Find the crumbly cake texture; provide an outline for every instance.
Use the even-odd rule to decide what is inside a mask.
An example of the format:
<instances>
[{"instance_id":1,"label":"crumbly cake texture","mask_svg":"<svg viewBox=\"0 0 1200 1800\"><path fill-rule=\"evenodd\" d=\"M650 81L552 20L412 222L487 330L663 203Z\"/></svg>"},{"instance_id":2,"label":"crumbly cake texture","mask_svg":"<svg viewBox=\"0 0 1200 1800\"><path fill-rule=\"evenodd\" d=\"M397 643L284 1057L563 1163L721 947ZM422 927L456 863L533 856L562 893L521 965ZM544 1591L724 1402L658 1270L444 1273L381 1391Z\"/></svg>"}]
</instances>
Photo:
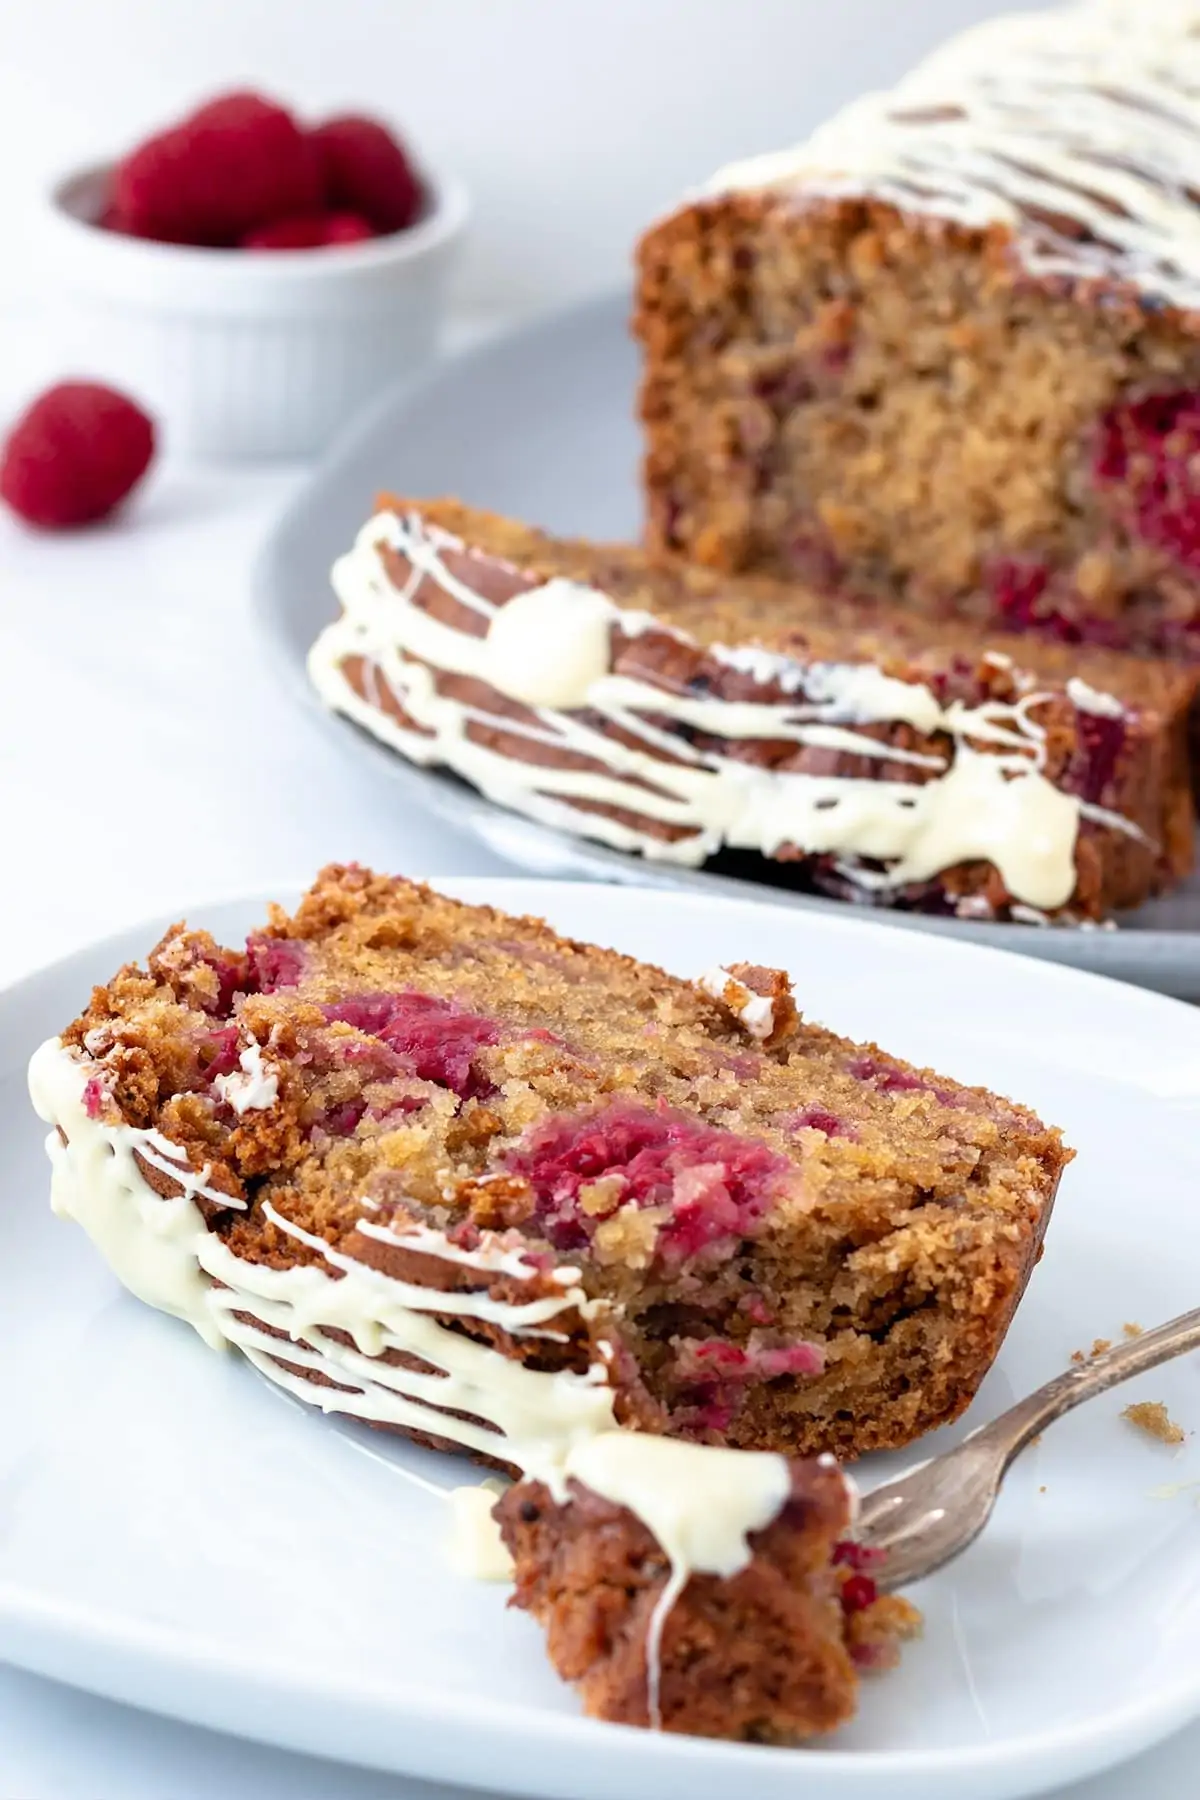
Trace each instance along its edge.
<instances>
[{"instance_id":1,"label":"crumbly cake texture","mask_svg":"<svg viewBox=\"0 0 1200 1800\"><path fill-rule=\"evenodd\" d=\"M624 547L564 540L458 503L386 499L333 573L343 612L312 648L309 671L324 700L414 761L445 764L495 799L547 823L652 857L690 863L737 851L768 859L796 885L855 900L978 918L1074 922L1102 920L1187 873L1194 840L1185 730L1195 676L1165 665L922 621L878 602L833 602L809 588L760 578L732 577Z\"/></svg>"},{"instance_id":2,"label":"crumbly cake texture","mask_svg":"<svg viewBox=\"0 0 1200 1800\"><path fill-rule=\"evenodd\" d=\"M1192 97L1200 78L1200 14L1190 1L1085 0L1084 4L993 21L944 47L896 89L855 103L795 150L733 166L646 235L640 247L635 329L645 356L641 397L650 542L724 569L774 571L843 591L903 593L912 604L1077 642L1194 659L1200 652L1200 227L1191 177L1200 147Z\"/></svg>"},{"instance_id":3,"label":"crumbly cake texture","mask_svg":"<svg viewBox=\"0 0 1200 1800\"><path fill-rule=\"evenodd\" d=\"M1123 1409L1121 1417L1146 1434L1169 1446L1177 1446L1185 1441L1187 1435L1182 1427L1171 1418L1165 1405L1161 1402L1144 1401L1132 1404Z\"/></svg>"},{"instance_id":4,"label":"crumbly cake texture","mask_svg":"<svg viewBox=\"0 0 1200 1800\"><path fill-rule=\"evenodd\" d=\"M694 1572L667 1608L673 1563L642 1518L574 1481L558 1501L541 1483L525 1482L508 1489L495 1510L515 1564L517 1587L511 1603L530 1612L545 1631L549 1658L560 1675L578 1687L588 1714L610 1721L705 1736L784 1744L828 1733L854 1715L859 1674L892 1666L901 1641L917 1632L920 1617L907 1600L876 1593L871 1554L847 1539L850 1523L847 1487L836 1469L816 1461L796 1461L790 1466L788 1498L772 1522L749 1537L750 1559L730 1576Z\"/></svg>"},{"instance_id":5,"label":"crumbly cake texture","mask_svg":"<svg viewBox=\"0 0 1200 1800\"><path fill-rule=\"evenodd\" d=\"M309 1402L521 1468L521 1442L616 1422L729 1446L846 1456L902 1445L963 1412L996 1354L1039 1251L1067 1151L1058 1134L1019 1106L838 1037L799 1016L782 973L739 963L693 982L554 934L542 923L456 902L400 879L330 866L291 916L278 910L236 950L181 926L167 933L143 967L124 967L31 1067L35 1103L54 1126L55 1208L82 1221L133 1292L190 1320L212 1344L236 1343L263 1372Z\"/></svg>"}]
</instances>

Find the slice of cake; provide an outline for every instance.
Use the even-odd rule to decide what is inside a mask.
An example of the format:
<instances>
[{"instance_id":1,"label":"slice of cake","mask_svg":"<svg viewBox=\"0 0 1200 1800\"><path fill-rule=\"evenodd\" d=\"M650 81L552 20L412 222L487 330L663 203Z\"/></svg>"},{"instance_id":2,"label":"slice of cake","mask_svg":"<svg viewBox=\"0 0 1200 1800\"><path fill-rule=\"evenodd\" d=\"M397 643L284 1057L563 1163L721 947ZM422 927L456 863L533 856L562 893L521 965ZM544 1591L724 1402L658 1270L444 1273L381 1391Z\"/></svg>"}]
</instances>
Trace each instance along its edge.
<instances>
[{"instance_id":1,"label":"slice of cake","mask_svg":"<svg viewBox=\"0 0 1200 1800\"><path fill-rule=\"evenodd\" d=\"M172 928L141 966L125 966L30 1066L34 1104L50 1124L54 1209L81 1222L124 1283L147 1302L188 1320L210 1345L235 1344L265 1375L307 1402L523 1470L538 1469L547 1444L569 1444L615 1422L738 1447L847 1456L903 1444L962 1413L995 1356L1037 1256L1067 1152L1058 1134L1021 1107L840 1038L798 1016L786 974L738 962L690 980L555 935L543 923L466 905L353 866L327 868L292 917L279 910L239 948L220 947L206 932Z\"/></svg>"},{"instance_id":2,"label":"slice of cake","mask_svg":"<svg viewBox=\"0 0 1200 1800\"><path fill-rule=\"evenodd\" d=\"M829 601L810 590L655 560L632 548L563 541L454 502L385 501L333 573L343 612L311 649L309 672L324 701L415 762L447 766L495 800L548 824L651 857L695 865L724 852L750 853L752 869L783 868L795 884L839 897L973 918L1084 922L1136 905L1190 868L1194 827L1184 738L1195 677L1162 665L918 622L894 607Z\"/></svg>"},{"instance_id":3,"label":"slice of cake","mask_svg":"<svg viewBox=\"0 0 1200 1800\"><path fill-rule=\"evenodd\" d=\"M618 1432L594 1439L569 1461L559 1495L537 1482L520 1482L505 1494L495 1510L517 1570L514 1604L528 1610L545 1629L550 1660L563 1678L579 1686L587 1713L605 1720L719 1738L788 1744L829 1732L854 1715L859 1672L891 1666L901 1641L919 1627L917 1610L900 1598L879 1595L864 1565L871 1555L849 1540L853 1496L832 1458L790 1463L779 1457L715 1451Z\"/></svg>"},{"instance_id":4,"label":"slice of cake","mask_svg":"<svg viewBox=\"0 0 1200 1800\"><path fill-rule=\"evenodd\" d=\"M642 395L650 542L725 569L758 569L860 591L903 591L914 603L1077 642L1194 658L1200 655L1200 130L1200 10L1176 0L1086 0L1081 4L994 20L948 44L895 89L857 102L793 150L730 167L644 238L635 327L645 355Z\"/></svg>"}]
</instances>

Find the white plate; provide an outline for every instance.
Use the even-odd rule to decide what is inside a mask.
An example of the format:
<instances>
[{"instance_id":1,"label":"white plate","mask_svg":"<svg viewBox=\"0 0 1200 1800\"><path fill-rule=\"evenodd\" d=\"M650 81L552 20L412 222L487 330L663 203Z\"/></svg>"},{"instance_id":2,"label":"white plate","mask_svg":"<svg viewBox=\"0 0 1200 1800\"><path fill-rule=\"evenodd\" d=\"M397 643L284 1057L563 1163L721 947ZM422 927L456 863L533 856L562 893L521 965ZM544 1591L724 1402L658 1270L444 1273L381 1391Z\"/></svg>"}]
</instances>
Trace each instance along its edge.
<instances>
[{"instance_id":1,"label":"white plate","mask_svg":"<svg viewBox=\"0 0 1200 1800\"><path fill-rule=\"evenodd\" d=\"M842 913L846 903L796 893L786 888L787 868L744 857L716 859L700 871L658 864L543 827L495 805L447 771L421 769L319 703L304 670L307 649L336 610L328 579L333 560L350 545L381 487L416 496L447 494L566 533L602 538L634 538L640 530L636 473L640 449L632 412L638 361L627 329L628 297L620 294L586 304L503 337L439 366L385 398L335 449L281 517L265 546L256 572L256 600L271 663L298 700L358 762L367 757L397 780L397 816L417 804L476 834L494 853L533 873L578 876L767 900L802 911ZM1130 915L1120 931L1052 930L1013 924L981 924L880 911L877 916L893 926L986 943L1085 968L1200 1001L1200 870L1186 886Z\"/></svg>"},{"instance_id":2,"label":"white plate","mask_svg":"<svg viewBox=\"0 0 1200 1800\"><path fill-rule=\"evenodd\" d=\"M40 1129L25 1101L23 1068L31 1047L74 1015L92 982L148 948L159 926L146 925L77 955L7 991L0 1014L0 1657L117 1698L292 1748L554 1800L723 1800L749 1792L768 1800L1000 1800L1042 1791L1130 1756L1200 1711L1200 1543L1196 1438L1174 1454L1118 1419L1128 1399L1159 1398L1190 1428L1200 1421L1198 1362L1178 1363L1064 1420L1016 1466L986 1537L955 1567L914 1592L928 1623L898 1672L864 1687L860 1718L827 1749L788 1752L672 1738L584 1721L545 1663L538 1629L504 1607L504 1591L455 1576L440 1553L445 1506L404 1472L448 1486L465 1479L465 1464L338 1427L282 1398L243 1364L205 1350L189 1330L122 1295L84 1237L48 1214ZM547 914L556 926L692 973L741 953L790 967L810 1016L1028 1101L1065 1129L1081 1153L1064 1180L1046 1251L1000 1360L966 1422L926 1443L934 1451L1061 1368L1073 1349L1194 1306L1200 1278L1200 1014L1161 998L1066 970L847 918L602 886L464 879L443 885L470 898ZM257 900L194 909L192 921L235 941L263 913ZM862 1470L868 1482L902 1460L882 1457Z\"/></svg>"}]
</instances>

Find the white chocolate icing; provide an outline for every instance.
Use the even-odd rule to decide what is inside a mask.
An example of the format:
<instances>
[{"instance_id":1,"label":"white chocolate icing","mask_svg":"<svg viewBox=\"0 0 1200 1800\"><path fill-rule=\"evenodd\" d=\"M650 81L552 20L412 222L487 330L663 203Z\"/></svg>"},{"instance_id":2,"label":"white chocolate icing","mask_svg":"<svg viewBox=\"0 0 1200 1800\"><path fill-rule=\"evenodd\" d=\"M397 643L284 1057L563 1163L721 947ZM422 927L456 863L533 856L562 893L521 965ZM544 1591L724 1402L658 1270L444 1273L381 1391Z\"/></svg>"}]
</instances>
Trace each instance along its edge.
<instances>
[{"instance_id":1,"label":"white chocolate icing","mask_svg":"<svg viewBox=\"0 0 1200 1800\"><path fill-rule=\"evenodd\" d=\"M451 1520L448 1554L451 1566L470 1579L503 1582L513 1579L514 1566L493 1513L495 1503L505 1490L505 1484L496 1479L489 1479L476 1486L459 1486L448 1492Z\"/></svg>"},{"instance_id":2,"label":"white chocolate icing","mask_svg":"<svg viewBox=\"0 0 1200 1800\"><path fill-rule=\"evenodd\" d=\"M234 1343L269 1378L320 1409L388 1422L454 1439L473 1451L496 1453L503 1433L503 1456L532 1471L552 1473L563 1448L582 1436L613 1427L612 1399L603 1362L582 1373L532 1371L437 1322L432 1311L485 1320L514 1337L541 1335L547 1323L570 1309L586 1311L592 1306L575 1281L558 1294L510 1304L493 1299L486 1290L452 1294L392 1278L339 1251L265 1205L270 1221L320 1257L321 1261L279 1270L238 1258L208 1226L195 1202L200 1179L177 1161L179 1147L158 1138L161 1163L185 1189L177 1198L164 1200L149 1187L132 1156L158 1135L88 1117L83 1101L90 1067L52 1039L36 1052L30 1064L30 1092L39 1115L58 1128L48 1135L54 1211L79 1221L125 1286L148 1304L186 1320L214 1348ZM395 1234L390 1240L489 1272L532 1277L533 1267L494 1245L474 1255L431 1240L437 1235L420 1230ZM417 1372L380 1360L386 1351L405 1351L441 1373ZM295 1369L319 1372L340 1386L319 1386L274 1361L281 1353ZM472 1413L471 1420L446 1420L446 1406ZM390 1239L368 1219L360 1229ZM332 1329L347 1333L349 1346L327 1334ZM285 1332L283 1347L263 1326ZM209 1197L232 1204L214 1189Z\"/></svg>"},{"instance_id":3,"label":"white chocolate icing","mask_svg":"<svg viewBox=\"0 0 1200 1800\"><path fill-rule=\"evenodd\" d=\"M717 966L701 974L696 983L707 994L730 1007L738 1016L749 1035L759 1041L768 1039L775 1027L774 1005L771 997L755 993L723 967Z\"/></svg>"},{"instance_id":4,"label":"white chocolate icing","mask_svg":"<svg viewBox=\"0 0 1200 1800\"><path fill-rule=\"evenodd\" d=\"M483 643L485 677L494 688L532 707L576 708L586 704L590 688L608 672L614 608L612 602L596 590L559 578L517 595L495 613Z\"/></svg>"},{"instance_id":5,"label":"white chocolate icing","mask_svg":"<svg viewBox=\"0 0 1200 1800\"><path fill-rule=\"evenodd\" d=\"M254 1110L265 1110L275 1103L278 1093L278 1077L263 1064L261 1046L252 1041L241 1053L239 1060L240 1072L219 1076L214 1079L213 1086L219 1097L227 1102L239 1116Z\"/></svg>"},{"instance_id":6,"label":"white chocolate icing","mask_svg":"<svg viewBox=\"0 0 1200 1800\"><path fill-rule=\"evenodd\" d=\"M208 1233L194 1198L203 1194L225 1205L238 1204L204 1186L207 1169L198 1175L182 1162L180 1148L156 1133L88 1117L83 1098L89 1071L53 1039L35 1051L29 1070L30 1094L38 1114L65 1134L67 1144L54 1128L45 1141L52 1168L51 1205L57 1216L76 1219L96 1244L123 1285L148 1304L189 1322L211 1347L219 1347L225 1340L205 1307L209 1284L196 1259L196 1243ZM179 1183L183 1191L177 1198L164 1200L151 1189L134 1158L136 1153Z\"/></svg>"},{"instance_id":7,"label":"white chocolate icing","mask_svg":"<svg viewBox=\"0 0 1200 1800\"><path fill-rule=\"evenodd\" d=\"M905 210L981 228L998 223L1013 230L1022 264L1038 277L1121 278L1177 306L1200 305L1200 210L1194 198L1200 155L1200 10L1193 0L1083 0L1069 7L992 19L945 44L889 92L868 95L847 107L795 148L728 165L708 183L708 192L779 188L831 195L869 194Z\"/></svg>"},{"instance_id":8,"label":"white chocolate icing","mask_svg":"<svg viewBox=\"0 0 1200 1800\"><path fill-rule=\"evenodd\" d=\"M614 1431L581 1443L566 1457L566 1475L638 1517L652 1533L670 1561L671 1573L656 1604L647 1638L650 1724L661 1730L660 1686L662 1633L667 1617L693 1571L729 1577L746 1567L752 1557L748 1536L776 1519L791 1491L787 1459L778 1455L729 1450Z\"/></svg>"},{"instance_id":9,"label":"white chocolate icing","mask_svg":"<svg viewBox=\"0 0 1200 1800\"><path fill-rule=\"evenodd\" d=\"M593 589L555 581L496 608L447 570L441 552L464 546L412 516L383 513L368 522L332 577L344 610L309 652L309 673L324 701L418 764L446 764L491 798L543 822L656 858L696 865L725 845L773 855L789 843L807 854L837 854L840 874L865 894L885 892L981 857L994 863L1015 900L1050 911L1067 903L1075 887L1074 851L1083 807L1045 778L1045 731L1033 714L1049 697L1032 691L1016 701L942 705L928 685L892 678L869 664L802 665L761 649L716 652L729 665L780 685L784 699L736 702L668 690L601 667L602 641L615 629L636 637L654 624L645 615L625 613ZM919 784L843 776L816 776L757 767L738 758L735 745L751 738L823 747L927 769L933 777ZM578 627L582 647L565 657L558 693L571 693L573 708L533 705L533 723L508 719L437 692L435 672L472 675L513 701L552 691L541 642L566 647ZM600 768L550 767L487 748L468 734L480 725L595 761ZM951 741L950 759L890 747L860 728L903 721L925 734L945 733ZM483 637L434 619L416 602L426 578L488 623ZM682 832L670 842L633 823L579 810L578 801L608 805ZM402 590L390 580L380 546L391 546L412 564L413 573ZM664 729L658 720L672 721L730 745L730 755ZM341 665L361 658L370 700L354 691ZM418 729L406 728L381 708L382 690L388 689ZM592 713L629 740L621 743L589 720ZM863 859L884 861L883 871L863 868Z\"/></svg>"},{"instance_id":10,"label":"white chocolate icing","mask_svg":"<svg viewBox=\"0 0 1200 1800\"><path fill-rule=\"evenodd\" d=\"M575 1269L556 1270L561 1293L519 1302L497 1301L485 1289L452 1293L397 1279L335 1248L263 1202L264 1216L320 1259L280 1270L237 1257L207 1225L195 1202L201 1179L178 1162L179 1147L159 1135L89 1117L84 1098L94 1066L53 1038L31 1060L28 1083L37 1112L54 1127L47 1138L54 1210L81 1223L122 1283L145 1302L189 1322L212 1347L236 1346L270 1381L320 1410L423 1431L513 1463L563 1501L571 1478L638 1514L655 1534L671 1564L647 1644L650 1713L657 1725L662 1623L693 1571L733 1574L749 1560L747 1536L775 1518L790 1490L786 1458L673 1443L617 1427L605 1364L611 1345L585 1373L536 1371L440 1323L433 1313L489 1321L514 1338L539 1335L546 1322L569 1309L592 1314ZM496 1486L450 1492L457 1566L488 1579L506 1579L512 1568L491 1514ZM490 1239L469 1252L424 1225L392 1232L368 1218L356 1226L363 1235L491 1274L529 1279L537 1272L519 1251ZM181 1184L180 1196L165 1200L150 1188L133 1157L148 1145ZM384 1359L401 1351L425 1366L414 1370Z\"/></svg>"},{"instance_id":11,"label":"white chocolate icing","mask_svg":"<svg viewBox=\"0 0 1200 1800\"><path fill-rule=\"evenodd\" d=\"M1078 677L1070 677L1066 684L1066 694L1077 710L1108 718L1118 719L1124 716L1125 710L1120 701L1110 694L1097 690Z\"/></svg>"}]
</instances>

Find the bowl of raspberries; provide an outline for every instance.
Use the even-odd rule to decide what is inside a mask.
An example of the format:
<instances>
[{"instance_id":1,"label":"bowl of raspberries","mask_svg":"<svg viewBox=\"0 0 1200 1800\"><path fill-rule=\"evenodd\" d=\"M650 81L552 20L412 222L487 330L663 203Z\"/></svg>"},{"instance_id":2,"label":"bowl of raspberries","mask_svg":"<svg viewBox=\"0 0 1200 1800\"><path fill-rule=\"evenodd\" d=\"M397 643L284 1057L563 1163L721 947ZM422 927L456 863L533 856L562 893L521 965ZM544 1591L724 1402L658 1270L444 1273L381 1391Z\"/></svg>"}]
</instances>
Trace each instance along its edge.
<instances>
[{"instance_id":1,"label":"bowl of raspberries","mask_svg":"<svg viewBox=\"0 0 1200 1800\"><path fill-rule=\"evenodd\" d=\"M69 310L72 359L142 400L162 423L168 445L191 455L248 459L305 456L318 452L361 405L435 353L445 310L447 279L467 217L467 198L458 182L434 178L381 120L349 113L308 124L274 99L249 91L222 95L140 143L119 160L74 172L54 186L46 216L55 283Z\"/></svg>"}]
</instances>

